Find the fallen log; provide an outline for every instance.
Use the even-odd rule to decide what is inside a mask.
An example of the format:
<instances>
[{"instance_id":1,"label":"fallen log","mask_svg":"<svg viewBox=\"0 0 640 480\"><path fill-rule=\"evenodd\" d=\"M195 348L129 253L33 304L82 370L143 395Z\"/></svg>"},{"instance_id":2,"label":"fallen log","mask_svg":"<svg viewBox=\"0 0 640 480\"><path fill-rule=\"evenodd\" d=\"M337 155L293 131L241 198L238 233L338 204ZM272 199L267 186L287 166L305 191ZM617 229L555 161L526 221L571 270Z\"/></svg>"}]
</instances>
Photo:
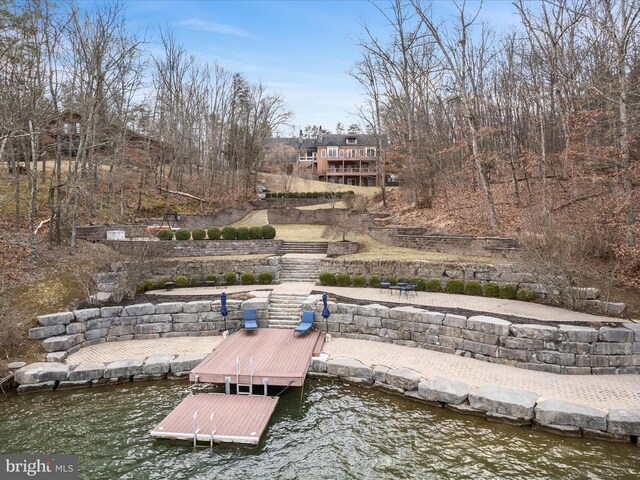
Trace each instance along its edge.
<instances>
[{"instance_id":1,"label":"fallen log","mask_svg":"<svg viewBox=\"0 0 640 480\"><path fill-rule=\"evenodd\" d=\"M183 192L176 190L170 190L164 187L158 186L157 187L158 189L163 192L182 196L200 201L205 202L206 200L202 198Z\"/></svg>"}]
</instances>

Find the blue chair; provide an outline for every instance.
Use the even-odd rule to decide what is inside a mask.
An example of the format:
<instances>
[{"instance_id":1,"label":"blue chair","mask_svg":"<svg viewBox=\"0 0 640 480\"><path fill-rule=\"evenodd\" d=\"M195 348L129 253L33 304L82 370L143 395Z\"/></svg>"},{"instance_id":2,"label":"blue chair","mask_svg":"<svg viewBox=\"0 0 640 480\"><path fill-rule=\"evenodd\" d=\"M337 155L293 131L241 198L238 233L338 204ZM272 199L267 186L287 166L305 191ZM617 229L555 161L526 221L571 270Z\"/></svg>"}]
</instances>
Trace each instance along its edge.
<instances>
[{"instance_id":1,"label":"blue chair","mask_svg":"<svg viewBox=\"0 0 640 480\"><path fill-rule=\"evenodd\" d=\"M389 290L391 286L391 283L389 282L382 281L381 283L380 281L379 288L381 289L385 289Z\"/></svg>"},{"instance_id":2,"label":"blue chair","mask_svg":"<svg viewBox=\"0 0 640 480\"><path fill-rule=\"evenodd\" d=\"M412 292L417 295L416 292L416 285L414 284L408 283L410 284L405 284L405 285L401 287L401 292L404 292L408 297L409 292Z\"/></svg>"},{"instance_id":3,"label":"blue chair","mask_svg":"<svg viewBox=\"0 0 640 480\"><path fill-rule=\"evenodd\" d=\"M310 330L313 325L314 321L314 311L303 311L300 324L295 328L294 333L294 337L296 333L305 333Z\"/></svg>"},{"instance_id":4,"label":"blue chair","mask_svg":"<svg viewBox=\"0 0 640 480\"><path fill-rule=\"evenodd\" d=\"M256 316L256 309L245 309L244 312L244 326L245 330L250 331L255 330L258 328Z\"/></svg>"}]
</instances>

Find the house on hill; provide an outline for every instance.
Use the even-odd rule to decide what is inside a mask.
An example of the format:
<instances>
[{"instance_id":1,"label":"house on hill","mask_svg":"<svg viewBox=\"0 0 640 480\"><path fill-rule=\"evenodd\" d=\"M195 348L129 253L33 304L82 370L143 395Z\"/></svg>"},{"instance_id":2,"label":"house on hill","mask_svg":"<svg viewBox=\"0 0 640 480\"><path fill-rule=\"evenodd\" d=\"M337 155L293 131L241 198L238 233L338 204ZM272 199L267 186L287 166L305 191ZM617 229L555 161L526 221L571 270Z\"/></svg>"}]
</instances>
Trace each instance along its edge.
<instances>
[{"instance_id":1,"label":"house on hill","mask_svg":"<svg viewBox=\"0 0 640 480\"><path fill-rule=\"evenodd\" d=\"M378 140L376 135L364 134L324 134L314 138L292 138L270 139L270 144L273 149L275 145L286 145L290 150L297 146L297 161L295 168L298 174L326 182L358 186L378 186L380 182L378 169L379 155ZM387 183L391 180L388 176Z\"/></svg>"}]
</instances>

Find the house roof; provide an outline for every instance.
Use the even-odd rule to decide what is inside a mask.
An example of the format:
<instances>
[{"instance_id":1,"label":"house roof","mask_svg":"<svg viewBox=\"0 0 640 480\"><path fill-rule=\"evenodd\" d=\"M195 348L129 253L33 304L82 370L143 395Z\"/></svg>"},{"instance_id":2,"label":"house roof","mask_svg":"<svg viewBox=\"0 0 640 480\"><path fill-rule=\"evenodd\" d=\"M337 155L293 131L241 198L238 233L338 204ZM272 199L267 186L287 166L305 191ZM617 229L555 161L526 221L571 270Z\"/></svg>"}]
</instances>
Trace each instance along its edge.
<instances>
[{"instance_id":1,"label":"house roof","mask_svg":"<svg viewBox=\"0 0 640 480\"><path fill-rule=\"evenodd\" d=\"M343 146L348 145L371 146L375 146L379 143L376 135L368 134L329 134L327 135L323 135L321 139L318 140L318 146ZM347 143L347 138L356 138L356 144Z\"/></svg>"}]
</instances>

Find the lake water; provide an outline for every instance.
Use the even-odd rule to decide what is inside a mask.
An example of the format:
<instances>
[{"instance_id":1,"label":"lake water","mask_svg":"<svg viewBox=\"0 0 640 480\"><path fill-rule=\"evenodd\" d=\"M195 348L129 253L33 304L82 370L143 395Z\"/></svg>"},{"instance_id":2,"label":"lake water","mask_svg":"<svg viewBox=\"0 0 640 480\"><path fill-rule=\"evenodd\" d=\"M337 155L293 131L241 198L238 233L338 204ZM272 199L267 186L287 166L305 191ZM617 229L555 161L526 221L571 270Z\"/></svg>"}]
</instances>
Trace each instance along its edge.
<instances>
[{"instance_id":1,"label":"lake water","mask_svg":"<svg viewBox=\"0 0 640 480\"><path fill-rule=\"evenodd\" d=\"M0 453L79 454L81 479L239 479L254 478L277 479L393 479L397 478L490 479L504 478L541 479L640 479L640 448L635 445L559 437L525 428L512 427L475 417L465 416L378 391L325 380L311 379L306 382L302 399L298 388L284 392L259 447L253 449L216 445L213 449L151 440L149 433L189 392L188 384L175 382L136 383L107 387L0 398Z\"/></svg>"}]
</instances>

